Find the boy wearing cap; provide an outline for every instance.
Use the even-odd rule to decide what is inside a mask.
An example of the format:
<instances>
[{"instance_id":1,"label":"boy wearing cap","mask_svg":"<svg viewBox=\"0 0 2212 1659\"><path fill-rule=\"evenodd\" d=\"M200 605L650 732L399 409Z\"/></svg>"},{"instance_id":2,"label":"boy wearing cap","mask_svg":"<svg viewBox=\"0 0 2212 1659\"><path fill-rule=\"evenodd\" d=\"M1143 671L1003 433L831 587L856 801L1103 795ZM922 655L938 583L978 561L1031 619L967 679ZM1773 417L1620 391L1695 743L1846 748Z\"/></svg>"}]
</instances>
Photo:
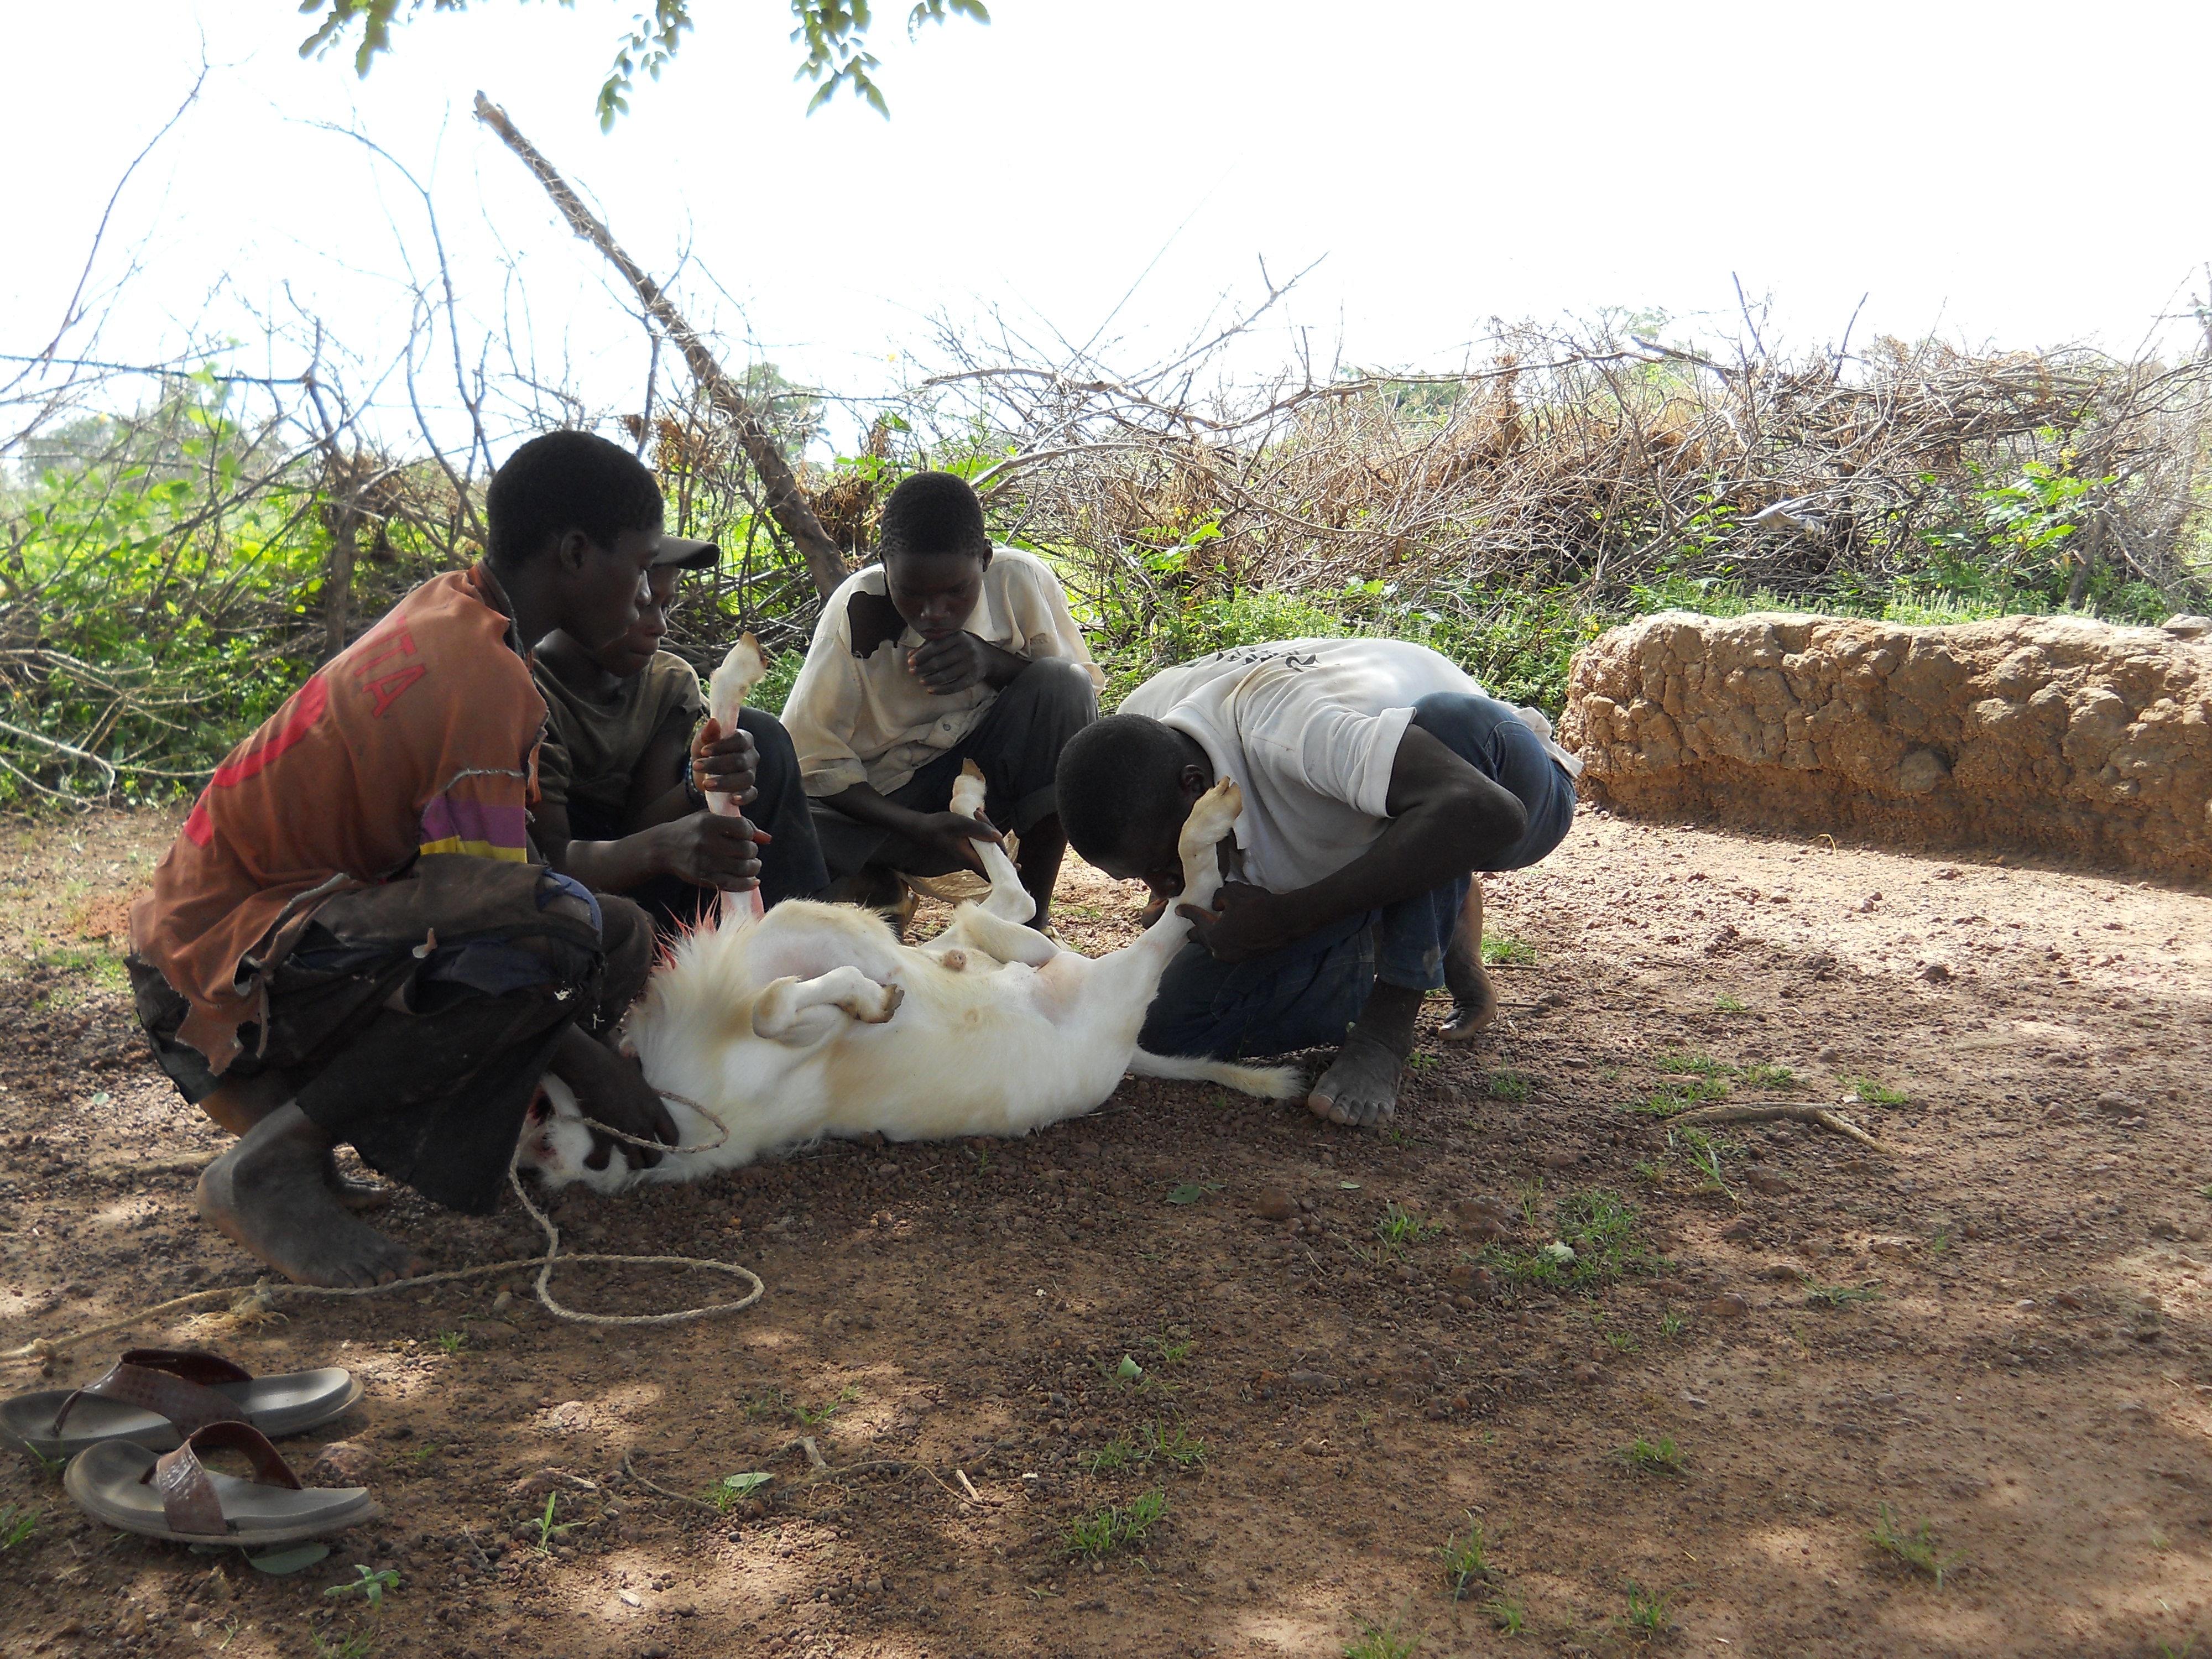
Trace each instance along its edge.
<instances>
[{"instance_id":1,"label":"boy wearing cap","mask_svg":"<svg viewBox=\"0 0 2212 1659\"><path fill-rule=\"evenodd\" d=\"M651 963L652 932L641 911L530 861L526 827L545 704L533 684L525 644L556 629L599 647L633 626L661 539L662 501L653 475L629 452L586 433L565 430L522 444L490 481L485 559L423 583L312 678L217 768L131 917L132 990L156 1060L186 1099L240 1139L200 1176L202 1217L270 1267L302 1284L360 1287L423 1272L422 1258L351 1217L330 1154L347 1142L373 1167L447 1208L484 1215L496 1206L532 1093L547 1071L563 1078L592 1117L634 1135L677 1139L665 1105L616 1047L615 1031Z\"/></svg>"},{"instance_id":2,"label":"boy wearing cap","mask_svg":"<svg viewBox=\"0 0 2212 1659\"><path fill-rule=\"evenodd\" d=\"M773 715L744 708L738 730L693 751L693 734L706 710L696 673L684 659L657 648L666 632L666 613L684 572L712 568L720 550L710 543L664 536L638 619L627 633L594 652L558 629L538 642L532 667L550 714L539 761L540 799L533 813L532 839L552 866L597 891L623 895L644 907L662 934L696 922L715 890L759 887L765 904L813 894L828 884L789 737ZM746 820L764 836L756 844L742 821L707 811L703 790L710 787L746 802Z\"/></svg>"}]
</instances>

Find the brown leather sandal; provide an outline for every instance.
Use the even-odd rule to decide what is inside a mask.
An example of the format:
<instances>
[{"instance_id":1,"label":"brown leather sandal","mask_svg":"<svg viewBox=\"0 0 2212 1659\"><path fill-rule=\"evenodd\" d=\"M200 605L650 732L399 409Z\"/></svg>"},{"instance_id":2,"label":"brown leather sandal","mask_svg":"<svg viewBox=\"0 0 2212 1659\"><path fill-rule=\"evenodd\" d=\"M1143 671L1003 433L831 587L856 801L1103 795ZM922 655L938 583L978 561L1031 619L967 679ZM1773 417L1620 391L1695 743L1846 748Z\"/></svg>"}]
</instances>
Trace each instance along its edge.
<instances>
[{"instance_id":1,"label":"brown leather sandal","mask_svg":"<svg viewBox=\"0 0 2212 1659\"><path fill-rule=\"evenodd\" d=\"M176 1449L161 1455L129 1442L106 1442L72 1459L64 1478L64 1491L82 1510L104 1523L131 1533L191 1544L265 1545L314 1539L377 1518L384 1512L365 1488L304 1488L267 1437L246 1423L217 1422L193 1431ZM199 1455L223 1447L244 1452L254 1468L250 1480L208 1470Z\"/></svg>"},{"instance_id":2,"label":"brown leather sandal","mask_svg":"<svg viewBox=\"0 0 2212 1659\"><path fill-rule=\"evenodd\" d=\"M129 1440L155 1452L174 1448L191 1431L216 1421L245 1421L270 1437L300 1433L337 1419L361 1400L363 1386L345 1370L333 1368L258 1378L227 1359L204 1351L143 1348L126 1351L105 1376L76 1390L40 1390L0 1401L0 1438L52 1459L69 1457L102 1443Z\"/></svg>"}]
</instances>

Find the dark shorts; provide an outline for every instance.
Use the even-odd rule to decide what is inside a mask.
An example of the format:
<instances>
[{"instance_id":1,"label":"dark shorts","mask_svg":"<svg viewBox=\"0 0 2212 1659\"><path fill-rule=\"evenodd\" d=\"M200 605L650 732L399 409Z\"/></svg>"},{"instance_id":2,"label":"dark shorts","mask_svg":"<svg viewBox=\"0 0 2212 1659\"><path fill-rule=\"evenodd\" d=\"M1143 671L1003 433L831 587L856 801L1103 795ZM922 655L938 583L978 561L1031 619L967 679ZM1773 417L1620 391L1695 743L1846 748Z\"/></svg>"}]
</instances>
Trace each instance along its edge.
<instances>
[{"instance_id":1,"label":"dark shorts","mask_svg":"<svg viewBox=\"0 0 2212 1659\"><path fill-rule=\"evenodd\" d=\"M764 905L817 895L830 881L799 775L795 750L785 728L774 715L750 708L740 710L739 726L753 737L758 757L755 799L744 807L745 816L770 839L758 848L761 860L760 890ZM643 908L662 937L697 924L719 902L719 889L702 888L673 875L652 878L622 895ZM587 802L572 799L568 807L572 836L586 841L613 841L630 832L622 817Z\"/></svg>"},{"instance_id":2,"label":"dark shorts","mask_svg":"<svg viewBox=\"0 0 2212 1659\"><path fill-rule=\"evenodd\" d=\"M1431 890L1336 924L1265 957L1233 964L1220 963L1194 942L1169 965L1139 1036L1140 1047L1158 1054L1228 1057L1280 1054L1340 1042L1378 982L1427 991L1443 986L1443 963L1474 876L1473 872ZM1576 794L1573 781L1510 706L1485 696L1438 693L1416 703L1413 721L1522 801L1528 825L1519 841L1491 854L1485 868L1503 872L1534 865L1562 842L1571 825Z\"/></svg>"},{"instance_id":3,"label":"dark shorts","mask_svg":"<svg viewBox=\"0 0 2212 1659\"><path fill-rule=\"evenodd\" d=\"M247 1024L225 1079L278 1075L306 1115L332 1139L351 1144L371 1166L447 1207L477 1215L493 1211L529 1104L555 1046L572 1023L604 1034L638 995L651 963L653 933L641 910L621 898L594 898L545 867L458 855L422 858L403 878L324 901L287 955L267 972L267 1021ZM153 966L134 956L128 963L138 1017L161 1066L188 1101L202 1101L220 1082L204 1054L177 1039L190 1005Z\"/></svg>"},{"instance_id":4,"label":"dark shorts","mask_svg":"<svg viewBox=\"0 0 2212 1659\"><path fill-rule=\"evenodd\" d=\"M994 827L1024 834L1036 823L1057 813L1056 778L1060 754L1074 733L1097 718L1097 696L1086 671L1070 661L1046 657L1033 662L986 707L976 726L958 743L886 798L913 811L933 813L946 811L964 762L974 759L987 781L985 811ZM939 876L967 867L896 832L858 822L817 801L813 804L814 824L830 875L839 879L871 866L921 876Z\"/></svg>"}]
</instances>

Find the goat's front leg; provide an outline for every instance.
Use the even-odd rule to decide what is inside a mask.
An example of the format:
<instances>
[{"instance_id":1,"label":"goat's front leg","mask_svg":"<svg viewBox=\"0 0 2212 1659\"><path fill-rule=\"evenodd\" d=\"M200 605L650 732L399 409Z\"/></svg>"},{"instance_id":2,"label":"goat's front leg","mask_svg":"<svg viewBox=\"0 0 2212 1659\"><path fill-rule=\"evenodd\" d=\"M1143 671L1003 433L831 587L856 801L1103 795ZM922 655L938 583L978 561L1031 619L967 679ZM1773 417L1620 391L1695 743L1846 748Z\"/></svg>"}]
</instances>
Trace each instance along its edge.
<instances>
[{"instance_id":1,"label":"goat's front leg","mask_svg":"<svg viewBox=\"0 0 2212 1659\"><path fill-rule=\"evenodd\" d=\"M835 1028L840 1013L863 1023L881 1024L889 1021L904 997L897 985L877 983L855 967L844 966L805 981L791 975L773 981L755 1000L751 1024L756 1036L799 1047L821 1040Z\"/></svg>"},{"instance_id":2,"label":"goat's front leg","mask_svg":"<svg viewBox=\"0 0 2212 1659\"><path fill-rule=\"evenodd\" d=\"M1183 890L1162 920L1172 917L1177 904L1188 904L1202 910L1210 910L1222 883L1217 846L1231 832L1242 809L1241 791L1233 781L1224 778L1194 804L1179 835L1178 853L1182 865Z\"/></svg>"}]
</instances>

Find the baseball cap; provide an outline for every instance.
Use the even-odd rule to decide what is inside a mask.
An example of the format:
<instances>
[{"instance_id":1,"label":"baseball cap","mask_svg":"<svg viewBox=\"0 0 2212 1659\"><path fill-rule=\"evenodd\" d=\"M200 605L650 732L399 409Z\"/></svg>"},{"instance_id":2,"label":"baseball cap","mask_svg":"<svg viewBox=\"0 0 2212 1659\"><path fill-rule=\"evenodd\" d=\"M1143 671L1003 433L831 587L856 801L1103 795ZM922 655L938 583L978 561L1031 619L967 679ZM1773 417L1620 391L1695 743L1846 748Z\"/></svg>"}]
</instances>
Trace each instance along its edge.
<instances>
[{"instance_id":1,"label":"baseball cap","mask_svg":"<svg viewBox=\"0 0 2212 1659\"><path fill-rule=\"evenodd\" d=\"M690 570L712 568L720 559L720 547L713 542L664 535L659 550L653 560L653 568L675 567Z\"/></svg>"}]
</instances>

